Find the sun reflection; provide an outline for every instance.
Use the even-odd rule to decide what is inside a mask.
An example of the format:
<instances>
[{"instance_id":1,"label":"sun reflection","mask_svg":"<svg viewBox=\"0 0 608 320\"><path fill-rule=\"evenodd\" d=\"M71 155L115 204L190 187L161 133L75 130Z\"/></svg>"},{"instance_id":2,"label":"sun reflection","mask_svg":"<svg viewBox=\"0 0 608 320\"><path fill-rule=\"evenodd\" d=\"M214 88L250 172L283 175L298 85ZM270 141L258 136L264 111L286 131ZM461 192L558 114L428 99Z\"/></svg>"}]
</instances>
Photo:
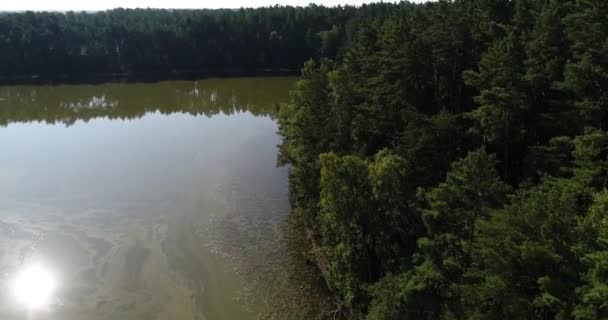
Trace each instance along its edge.
<instances>
[{"instance_id":1,"label":"sun reflection","mask_svg":"<svg viewBox=\"0 0 608 320\"><path fill-rule=\"evenodd\" d=\"M38 309L43 308L51 304L58 283L56 277L51 271L51 270L40 264L36 264L27 267L20 272L14 280L12 289L17 302L28 309Z\"/></svg>"}]
</instances>

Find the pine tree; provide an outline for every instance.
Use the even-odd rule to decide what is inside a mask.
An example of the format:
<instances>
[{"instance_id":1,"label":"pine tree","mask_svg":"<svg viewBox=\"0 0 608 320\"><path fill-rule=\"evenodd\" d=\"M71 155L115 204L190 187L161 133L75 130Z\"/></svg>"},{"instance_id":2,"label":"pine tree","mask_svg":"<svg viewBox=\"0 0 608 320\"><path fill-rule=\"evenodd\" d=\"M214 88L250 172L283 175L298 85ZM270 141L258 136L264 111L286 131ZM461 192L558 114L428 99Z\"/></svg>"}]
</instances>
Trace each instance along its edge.
<instances>
[{"instance_id":1,"label":"pine tree","mask_svg":"<svg viewBox=\"0 0 608 320\"><path fill-rule=\"evenodd\" d=\"M477 242L479 222L490 218L491 209L496 208L503 204L509 187L501 181L495 168L497 163L494 157L487 154L481 149L470 153L464 158L454 163L447 174L445 182L423 194L424 201L429 208L423 210L423 220L427 229L428 236L419 240L421 252L430 263L448 282L447 291L435 293L444 298L450 312L461 316L464 312L461 302L462 297L461 288L463 277L474 261L474 254L473 250Z\"/></svg>"},{"instance_id":2,"label":"pine tree","mask_svg":"<svg viewBox=\"0 0 608 320\"><path fill-rule=\"evenodd\" d=\"M478 123L478 132L485 142L499 153L505 180L509 181L513 178L512 169L518 165L514 160L518 159L521 151L513 149L521 142L526 128L522 126L522 119L527 109L525 97L521 92L522 60L522 53L518 36L511 31L507 36L496 41L483 56L479 64L478 71L466 71L463 75L466 83L479 89L479 95L474 98L479 107L468 115Z\"/></svg>"},{"instance_id":3,"label":"pine tree","mask_svg":"<svg viewBox=\"0 0 608 320\"><path fill-rule=\"evenodd\" d=\"M586 191L576 180L548 178L535 187L522 189L511 199L512 203L494 214L491 220L481 224L479 245L476 249L477 259L475 267L471 268L467 276L469 280L465 290L469 293L469 308L475 311L480 319L569 319L573 309L575 289L580 285L579 274L583 269L575 245L582 236L578 224L585 209Z\"/></svg>"},{"instance_id":4,"label":"pine tree","mask_svg":"<svg viewBox=\"0 0 608 320\"><path fill-rule=\"evenodd\" d=\"M329 150L332 143L332 136L326 134L328 128L332 128L330 114L330 99L328 85L329 81L328 74L329 65L324 63L319 65L311 61L304 65L302 73L302 79L297 85L292 95L293 103L281 106L279 113L279 133L283 138L283 142L280 147L278 158L280 164L290 164L294 167L290 171L290 200L304 224L313 229L317 228L317 210L316 206L319 196L318 186L319 178L318 155Z\"/></svg>"},{"instance_id":5,"label":"pine tree","mask_svg":"<svg viewBox=\"0 0 608 320\"><path fill-rule=\"evenodd\" d=\"M556 84L562 80L567 51L567 47L562 20L565 10L563 1L553 0L548 0L544 4L534 27L526 44L526 54L524 79L529 90L531 109L527 119L529 130L527 138L531 144L545 142L559 133L563 135L578 133L572 129L576 127L570 105L566 101L566 95L556 88Z\"/></svg>"},{"instance_id":6,"label":"pine tree","mask_svg":"<svg viewBox=\"0 0 608 320\"><path fill-rule=\"evenodd\" d=\"M591 125L604 130L608 125L608 76L608 40L606 36L608 32L608 2L601 0L577 0L573 8L573 12L564 19L566 26L566 35L571 44L571 52L572 58L565 67L564 80L561 84L562 89L571 93L572 101L580 115L582 127Z\"/></svg>"}]
</instances>

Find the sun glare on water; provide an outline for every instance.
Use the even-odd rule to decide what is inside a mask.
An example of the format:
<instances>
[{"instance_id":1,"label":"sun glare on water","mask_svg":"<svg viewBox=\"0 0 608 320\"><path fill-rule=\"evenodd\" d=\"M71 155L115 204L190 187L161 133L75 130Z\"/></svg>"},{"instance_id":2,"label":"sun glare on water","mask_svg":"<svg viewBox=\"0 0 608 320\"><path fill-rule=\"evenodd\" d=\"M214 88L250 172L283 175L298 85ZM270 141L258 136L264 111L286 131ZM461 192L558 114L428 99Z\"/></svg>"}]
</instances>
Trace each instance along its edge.
<instances>
[{"instance_id":1,"label":"sun glare on water","mask_svg":"<svg viewBox=\"0 0 608 320\"><path fill-rule=\"evenodd\" d=\"M42 265L31 265L22 270L15 278L12 287L13 293L18 303L29 309L39 309L49 306L52 302L54 294L57 288L57 280L54 274L47 268Z\"/></svg>"}]
</instances>

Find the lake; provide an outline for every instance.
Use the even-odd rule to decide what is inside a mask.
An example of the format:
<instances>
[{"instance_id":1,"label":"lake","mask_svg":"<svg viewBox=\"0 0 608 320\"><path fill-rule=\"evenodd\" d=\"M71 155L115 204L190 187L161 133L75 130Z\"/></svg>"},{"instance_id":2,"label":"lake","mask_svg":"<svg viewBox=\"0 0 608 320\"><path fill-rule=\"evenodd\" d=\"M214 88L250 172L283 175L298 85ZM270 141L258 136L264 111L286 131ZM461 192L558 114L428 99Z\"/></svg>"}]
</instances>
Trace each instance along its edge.
<instances>
[{"instance_id":1,"label":"lake","mask_svg":"<svg viewBox=\"0 0 608 320\"><path fill-rule=\"evenodd\" d=\"M89 85L27 86L0 86L0 282L0 319L169 319L244 320L273 315L320 312L319 299L325 301L312 284L293 275L294 263L284 243L282 225L289 213L287 168L276 166L277 145L281 143L274 118L279 103L287 102L296 78L270 77ZM52 289L43 297L45 281L52 283ZM286 287L298 287L297 292ZM293 302L299 296L303 302Z\"/></svg>"}]
</instances>

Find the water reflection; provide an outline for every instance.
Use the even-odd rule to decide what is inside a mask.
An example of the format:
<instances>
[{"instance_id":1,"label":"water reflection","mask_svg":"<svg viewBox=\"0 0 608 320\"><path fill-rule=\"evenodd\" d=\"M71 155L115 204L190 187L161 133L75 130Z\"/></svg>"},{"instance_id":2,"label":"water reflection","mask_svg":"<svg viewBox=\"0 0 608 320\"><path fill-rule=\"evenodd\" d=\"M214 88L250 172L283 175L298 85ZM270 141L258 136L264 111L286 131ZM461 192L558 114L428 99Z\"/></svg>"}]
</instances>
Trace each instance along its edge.
<instances>
[{"instance_id":1,"label":"water reflection","mask_svg":"<svg viewBox=\"0 0 608 320\"><path fill-rule=\"evenodd\" d=\"M23 269L18 271L14 277L10 289L13 293L17 303L24 307L30 311L37 311L49 307L53 302L55 298L55 293L58 287L58 280L56 274L47 266L37 262L36 264L26 265Z\"/></svg>"},{"instance_id":2,"label":"water reflection","mask_svg":"<svg viewBox=\"0 0 608 320\"><path fill-rule=\"evenodd\" d=\"M196 81L171 81L155 83L117 83L98 85L23 86L0 86L0 126L16 122L42 121L48 124L61 123L72 126L77 120L87 121L94 118L105 117L112 119L131 119L140 118L148 113L158 112L162 114L183 113L210 116L221 114L229 115L246 111L254 115L272 115L276 110L276 103L286 101L295 78L268 77L270 78L261 78L215 79Z\"/></svg>"},{"instance_id":3,"label":"water reflection","mask_svg":"<svg viewBox=\"0 0 608 320\"><path fill-rule=\"evenodd\" d=\"M276 147L280 142L273 116L276 104L285 101L295 80L290 78L258 78L130 84L0 87L0 148L3 152L0 162L0 283L5 290L0 293L0 319L31 319L32 315L23 311L38 305L48 305L36 318L52 320L111 319L242 320L253 319L260 313L259 304L245 302L240 297L263 296L242 294L249 281L241 271L246 264L237 261L243 254L263 260L260 243L274 244L276 225L285 218L289 210L287 195L287 170L275 167ZM43 267L30 268L32 261L49 262ZM45 290L33 289L34 282L44 285ZM16 291L21 306L15 302Z\"/></svg>"}]
</instances>

